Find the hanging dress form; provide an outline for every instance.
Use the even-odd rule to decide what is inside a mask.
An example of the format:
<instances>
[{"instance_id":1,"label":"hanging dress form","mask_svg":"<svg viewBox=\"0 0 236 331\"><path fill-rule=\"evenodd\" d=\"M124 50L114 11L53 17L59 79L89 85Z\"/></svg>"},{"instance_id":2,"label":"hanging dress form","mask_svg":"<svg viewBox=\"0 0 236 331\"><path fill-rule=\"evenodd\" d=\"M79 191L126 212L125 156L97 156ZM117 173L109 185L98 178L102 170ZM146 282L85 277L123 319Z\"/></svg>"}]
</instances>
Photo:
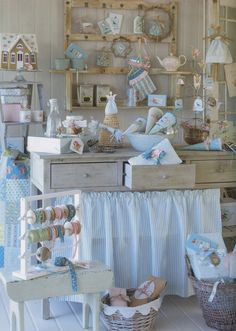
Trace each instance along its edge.
<instances>
[{"instance_id":1,"label":"hanging dress form","mask_svg":"<svg viewBox=\"0 0 236 331\"><path fill-rule=\"evenodd\" d=\"M228 46L227 43L222 40L220 36L212 40L206 55L206 63L232 63L232 57Z\"/></svg>"}]
</instances>

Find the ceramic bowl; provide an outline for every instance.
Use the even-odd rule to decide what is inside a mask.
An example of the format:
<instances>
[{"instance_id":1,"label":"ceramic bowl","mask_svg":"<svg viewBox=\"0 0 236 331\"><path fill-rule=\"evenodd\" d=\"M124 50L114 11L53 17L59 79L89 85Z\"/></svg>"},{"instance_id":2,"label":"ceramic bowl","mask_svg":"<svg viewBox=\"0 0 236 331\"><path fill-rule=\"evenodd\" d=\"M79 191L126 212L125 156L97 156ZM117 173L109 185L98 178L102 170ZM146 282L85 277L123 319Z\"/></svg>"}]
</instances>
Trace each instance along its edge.
<instances>
[{"instance_id":1,"label":"ceramic bowl","mask_svg":"<svg viewBox=\"0 0 236 331\"><path fill-rule=\"evenodd\" d=\"M143 152L149 149L161 141L165 138L171 139L172 137L173 139L174 134L170 134L166 135L166 134L147 135L139 133L134 133L132 134L127 134L127 137L131 145L134 149L138 151Z\"/></svg>"}]
</instances>

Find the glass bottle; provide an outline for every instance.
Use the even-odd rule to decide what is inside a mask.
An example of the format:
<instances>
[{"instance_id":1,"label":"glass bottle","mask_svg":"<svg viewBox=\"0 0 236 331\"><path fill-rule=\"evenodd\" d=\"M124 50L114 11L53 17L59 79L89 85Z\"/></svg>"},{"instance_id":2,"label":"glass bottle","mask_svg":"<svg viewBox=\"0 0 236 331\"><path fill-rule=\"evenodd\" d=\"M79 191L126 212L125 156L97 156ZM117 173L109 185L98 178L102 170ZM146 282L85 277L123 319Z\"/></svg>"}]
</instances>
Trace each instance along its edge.
<instances>
[{"instance_id":1,"label":"glass bottle","mask_svg":"<svg viewBox=\"0 0 236 331\"><path fill-rule=\"evenodd\" d=\"M62 126L61 118L58 106L57 99L50 99L48 105L50 106L50 110L49 114L47 118L47 122L45 135L48 137L55 137L60 133L60 129Z\"/></svg>"}]
</instances>

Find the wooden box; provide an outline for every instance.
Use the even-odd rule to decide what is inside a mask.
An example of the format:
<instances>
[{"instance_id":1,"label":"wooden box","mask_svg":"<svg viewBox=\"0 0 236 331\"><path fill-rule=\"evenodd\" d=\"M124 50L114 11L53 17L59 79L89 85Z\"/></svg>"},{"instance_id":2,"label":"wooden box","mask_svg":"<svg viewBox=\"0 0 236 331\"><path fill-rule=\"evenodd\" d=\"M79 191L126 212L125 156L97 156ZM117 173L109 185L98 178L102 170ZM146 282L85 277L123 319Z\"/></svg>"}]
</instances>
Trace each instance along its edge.
<instances>
[{"instance_id":1,"label":"wooden box","mask_svg":"<svg viewBox=\"0 0 236 331\"><path fill-rule=\"evenodd\" d=\"M94 102L94 86L89 84L85 84L87 85L80 85L77 89L78 104L81 106L93 106Z\"/></svg>"},{"instance_id":2,"label":"wooden box","mask_svg":"<svg viewBox=\"0 0 236 331\"><path fill-rule=\"evenodd\" d=\"M195 184L195 165L187 165L183 164L179 165L142 165L132 166L126 162L125 167L125 171L124 184L131 189L138 190L148 190L171 189L178 189L193 188Z\"/></svg>"},{"instance_id":3,"label":"wooden box","mask_svg":"<svg viewBox=\"0 0 236 331\"><path fill-rule=\"evenodd\" d=\"M107 97L105 96L109 95L110 90L110 86L108 85L96 85L95 90L95 94L96 106L100 106L105 105L107 101Z\"/></svg>"},{"instance_id":4,"label":"wooden box","mask_svg":"<svg viewBox=\"0 0 236 331\"><path fill-rule=\"evenodd\" d=\"M67 137L59 138L39 137L29 136L27 142L27 150L30 152L34 152L47 153L56 154L71 153L70 147L71 139L72 138L65 138Z\"/></svg>"}]
</instances>

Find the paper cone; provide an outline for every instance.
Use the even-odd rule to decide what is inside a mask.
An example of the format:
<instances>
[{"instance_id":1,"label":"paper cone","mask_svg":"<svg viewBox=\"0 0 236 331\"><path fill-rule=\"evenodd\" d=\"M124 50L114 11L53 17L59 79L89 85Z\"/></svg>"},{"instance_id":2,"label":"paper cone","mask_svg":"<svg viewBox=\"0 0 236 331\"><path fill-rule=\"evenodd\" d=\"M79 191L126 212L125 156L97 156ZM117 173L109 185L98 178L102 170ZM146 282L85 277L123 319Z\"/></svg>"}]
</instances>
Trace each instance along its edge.
<instances>
[{"instance_id":1,"label":"paper cone","mask_svg":"<svg viewBox=\"0 0 236 331\"><path fill-rule=\"evenodd\" d=\"M124 134L139 132L144 132L146 125L147 121L146 119L142 117L138 117L126 130L123 134L126 135Z\"/></svg>"},{"instance_id":2,"label":"paper cone","mask_svg":"<svg viewBox=\"0 0 236 331\"><path fill-rule=\"evenodd\" d=\"M194 144L192 145L184 146L183 149L186 150L209 150L209 144L205 142L203 142L201 143Z\"/></svg>"},{"instance_id":3,"label":"paper cone","mask_svg":"<svg viewBox=\"0 0 236 331\"><path fill-rule=\"evenodd\" d=\"M206 150L217 151L222 150L222 142L220 138L215 138L211 140L208 140L208 139L201 143L198 143L193 145L189 145L184 147L185 150Z\"/></svg>"},{"instance_id":4,"label":"paper cone","mask_svg":"<svg viewBox=\"0 0 236 331\"><path fill-rule=\"evenodd\" d=\"M151 107L148 112L147 123L146 127L145 134L148 134L151 130L155 124L163 115L163 111L159 108L155 107Z\"/></svg>"},{"instance_id":5,"label":"paper cone","mask_svg":"<svg viewBox=\"0 0 236 331\"><path fill-rule=\"evenodd\" d=\"M176 121L176 116L169 112L167 112L159 119L155 125L151 130L149 133L150 134L155 134L161 131L161 130L168 129L175 125L177 120Z\"/></svg>"},{"instance_id":6,"label":"paper cone","mask_svg":"<svg viewBox=\"0 0 236 331\"><path fill-rule=\"evenodd\" d=\"M220 138L214 138L216 139L212 139L210 142L209 150L213 150L211 151L216 150L214 151L222 150L222 142Z\"/></svg>"}]
</instances>

